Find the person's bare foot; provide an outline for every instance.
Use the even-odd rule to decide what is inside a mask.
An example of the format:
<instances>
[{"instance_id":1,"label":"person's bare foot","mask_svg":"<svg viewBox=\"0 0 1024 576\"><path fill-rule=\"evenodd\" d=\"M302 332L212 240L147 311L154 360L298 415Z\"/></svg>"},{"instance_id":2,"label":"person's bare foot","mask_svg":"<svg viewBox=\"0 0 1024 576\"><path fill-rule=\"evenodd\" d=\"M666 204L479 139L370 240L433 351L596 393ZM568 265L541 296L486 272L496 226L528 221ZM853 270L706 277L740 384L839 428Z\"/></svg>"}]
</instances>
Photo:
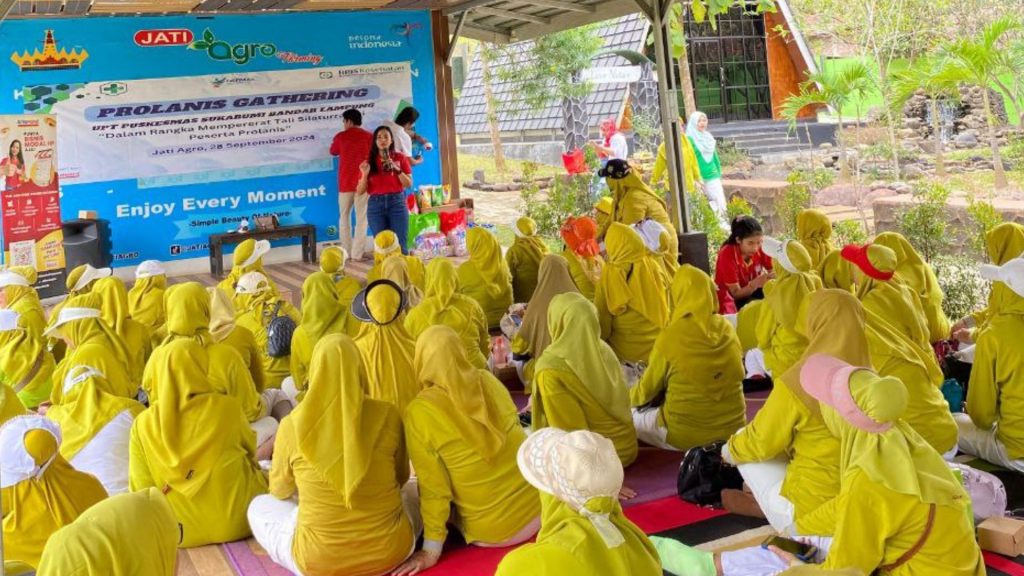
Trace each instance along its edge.
<instances>
[{"instance_id":1,"label":"person's bare foot","mask_svg":"<svg viewBox=\"0 0 1024 576\"><path fill-rule=\"evenodd\" d=\"M256 461L271 460L273 454L276 435L275 435L256 448Z\"/></svg>"},{"instance_id":2,"label":"person's bare foot","mask_svg":"<svg viewBox=\"0 0 1024 576\"><path fill-rule=\"evenodd\" d=\"M624 485L620 489L618 497L621 500L631 500L637 496L637 492L629 487Z\"/></svg>"},{"instance_id":3,"label":"person's bare foot","mask_svg":"<svg viewBox=\"0 0 1024 576\"><path fill-rule=\"evenodd\" d=\"M740 515L764 519L765 516L759 505L753 495L745 491L732 489L724 489L721 494L722 504L724 509L732 513Z\"/></svg>"}]
</instances>

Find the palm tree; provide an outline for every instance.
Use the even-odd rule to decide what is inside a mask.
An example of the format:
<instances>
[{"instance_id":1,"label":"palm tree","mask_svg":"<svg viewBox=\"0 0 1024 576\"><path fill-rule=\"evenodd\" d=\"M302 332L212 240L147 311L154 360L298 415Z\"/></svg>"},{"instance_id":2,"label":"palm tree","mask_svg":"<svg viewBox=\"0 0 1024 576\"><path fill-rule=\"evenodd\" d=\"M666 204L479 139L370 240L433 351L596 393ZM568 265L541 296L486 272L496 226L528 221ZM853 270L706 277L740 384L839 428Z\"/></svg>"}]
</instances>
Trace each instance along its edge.
<instances>
[{"instance_id":1,"label":"palm tree","mask_svg":"<svg viewBox=\"0 0 1024 576\"><path fill-rule=\"evenodd\" d=\"M920 90L929 98L932 119L931 126L935 144L936 175L943 178L946 174L943 145L941 137L941 124L939 114L939 103L941 99L959 100L959 82L949 77L949 60L944 58L932 58L917 62L914 66L894 74L892 83L893 93L893 109L898 110Z\"/></svg>"},{"instance_id":2,"label":"palm tree","mask_svg":"<svg viewBox=\"0 0 1024 576\"><path fill-rule=\"evenodd\" d=\"M860 98L872 84L874 74L869 67L860 60L839 70L825 67L823 62L819 65L818 72L808 74L806 79L800 86L800 92L787 98L781 109L782 115L790 121L790 129L795 130L797 120L801 111L808 106L829 106L835 113L838 119L837 136L840 154L840 178L846 180L849 174L843 123L843 111L855 97Z\"/></svg>"},{"instance_id":3,"label":"palm tree","mask_svg":"<svg viewBox=\"0 0 1024 576\"><path fill-rule=\"evenodd\" d=\"M1022 24L1010 18L1002 18L988 25L977 38L957 40L946 45L944 51L949 61L944 76L947 80L967 83L982 87L989 142L993 157L996 189L1006 189L1008 182L997 139L995 120L992 114L990 97L991 86L998 83L999 76L1007 70L1007 62L1003 50L1002 41L1007 34L1021 29Z\"/></svg>"}]
</instances>

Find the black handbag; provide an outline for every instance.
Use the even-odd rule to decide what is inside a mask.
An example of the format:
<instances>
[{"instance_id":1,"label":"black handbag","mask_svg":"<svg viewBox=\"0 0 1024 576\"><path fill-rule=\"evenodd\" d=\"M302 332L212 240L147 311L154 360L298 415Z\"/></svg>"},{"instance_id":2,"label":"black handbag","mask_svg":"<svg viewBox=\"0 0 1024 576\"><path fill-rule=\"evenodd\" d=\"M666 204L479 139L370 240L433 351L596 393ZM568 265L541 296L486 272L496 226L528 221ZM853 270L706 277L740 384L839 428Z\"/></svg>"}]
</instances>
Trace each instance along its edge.
<instances>
[{"instance_id":1,"label":"black handbag","mask_svg":"<svg viewBox=\"0 0 1024 576\"><path fill-rule=\"evenodd\" d=\"M272 358L280 358L290 356L292 337L296 328L296 323L287 315L278 315L283 302L278 302L273 311L271 320L267 326L267 353Z\"/></svg>"},{"instance_id":2,"label":"black handbag","mask_svg":"<svg viewBox=\"0 0 1024 576\"><path fill-rule=\"evenodd\" d=\"M696 447L687 451L680 466L677 482L677 491L680 498L685 501L702 506L720 507L722 489L741 489L744 481L735 467L724 464L721 453L724 442L717 442L709 445Z\"/></svg>"}]
</instances>

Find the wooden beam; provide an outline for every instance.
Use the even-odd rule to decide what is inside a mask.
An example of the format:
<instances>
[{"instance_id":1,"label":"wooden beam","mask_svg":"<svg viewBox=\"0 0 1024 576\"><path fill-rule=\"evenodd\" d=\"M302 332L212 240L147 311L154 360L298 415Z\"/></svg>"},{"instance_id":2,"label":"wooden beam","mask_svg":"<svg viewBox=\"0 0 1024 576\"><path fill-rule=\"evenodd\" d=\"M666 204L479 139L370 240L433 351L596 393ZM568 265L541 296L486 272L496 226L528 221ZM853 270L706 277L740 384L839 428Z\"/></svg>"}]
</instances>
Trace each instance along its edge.
<instances>
[{"instance_id":1,"label":"wooden beam","mask_svg":"<svg viewBox=\"0 0 1024 576\"><path fill-rule=\"evenodd\" d=\"M445 65L450 67L452 58L454 53L454 47L460 39L465 22L469 14L469 10L460 14L455 28L448 42L448 47L447 52L445 55Z\"/></svg>"},{"instance_id":2,"label":"wooden beam","mask_svg":"<svg viewBox=\"0 0 1024 576\"><path fill-rule=\"evenodd\" d=\"M453 89L452 71L446 60L447 56L452 50L447 17L439 11L431 11L431 18L436 88L437 120L439 140L435 149L438 153L441 161L442 183L449 186L452 198L460 198L457 150L457 139L455 123L455 109Z\"/></svg>"},{"instance_id":3,"label":"wooden beam","mask_svg":"<svg viewBox=\"0 0 1024 576\"><path fill-rule=\"evenodd\" d=\"M518 3L525 5L541 6L545 7L558 9L569 12L586 13L592 14L596 12L596 8L592 5L584 4L566 0L531 0Z\"/></svg>"},{"instance_id":4,"label":"wooden beam","mask_svg":"<svg viewBox=\"0 0 1024 576\"><path fill-rule=\"evenodd\" d=\"M445 9L441 12L445 15L451 15L468 10L491 5L499 2L502 0L469 0Z\"/></svg>"},{"instance_id":5,"label":"wooden beam","mask_svg":"<svg viewBox=\"0 0 1024 576\"><path fill-rule=\"evenodd\" d=\"M499 44L507 44L517 40L513 38L512 31L507 29L500 29L475 23L470 20L464 25L463 36L477 40L491 42Z\"/></svg>"},{"instance_id":6,"label":"wooden beam","mask_svg":"<svg viewBox=\"0 0 1024 576\"><path fill-rule=\"evenodd\" d=\"M517 11L507 10L489 7L480 7L473 10L477 13L513 20L517 20L536 24L545 25L549 24L551 20L548 18L522 13Z\"/></svg>"},{"instance_id":7,"label":"wooden beam","mask_svg":"<svg viewBox=\"0 0 1024 576\"><path fill-rule=\"evenodd\" d=\"M643 0L610 0L594 5L595 13L568 13L550 17L548 24L527 24L515 27L507 31L514 42L536 38L547 34L598 22L628 15L635 14L643 4ZM471 20L467 25L474 24ZM650 9L649 4L646 9Z\"/></svg>"}]
</instances>

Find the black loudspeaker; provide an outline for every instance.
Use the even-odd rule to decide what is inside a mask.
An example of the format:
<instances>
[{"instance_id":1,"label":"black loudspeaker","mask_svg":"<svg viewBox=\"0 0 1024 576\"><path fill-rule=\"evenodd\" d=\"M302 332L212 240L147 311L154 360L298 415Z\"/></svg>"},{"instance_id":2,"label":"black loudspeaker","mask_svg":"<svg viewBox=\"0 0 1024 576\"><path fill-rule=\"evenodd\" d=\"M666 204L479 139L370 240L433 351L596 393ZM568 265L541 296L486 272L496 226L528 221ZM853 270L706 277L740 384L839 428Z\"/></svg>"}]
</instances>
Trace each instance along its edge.
<instances>
[{"instance_id":1,"label":"black loudspeaker","mask_svg":"<svg viewBox=\"0 0 1024 576\"><path fill-rule=\"evenodd\" d=\"M704 271L705 273L710 274L710 267L707 235L702 232L688 232L679 235L679 263L691 265Z\"/></svg>"},{"instance_id":2,"label":"black loudspeaker","mask_svg":"<svg viewBox=\"0 0 1024 576\"><path fill-rule=\"evenodd\" d=\"M78 219L62 222L63 242L67 271L83 264L89 264L96 268L110 267L112 262L112 246L109 222L105 220L92 220Z\"/></svg>"}]
</instances>

